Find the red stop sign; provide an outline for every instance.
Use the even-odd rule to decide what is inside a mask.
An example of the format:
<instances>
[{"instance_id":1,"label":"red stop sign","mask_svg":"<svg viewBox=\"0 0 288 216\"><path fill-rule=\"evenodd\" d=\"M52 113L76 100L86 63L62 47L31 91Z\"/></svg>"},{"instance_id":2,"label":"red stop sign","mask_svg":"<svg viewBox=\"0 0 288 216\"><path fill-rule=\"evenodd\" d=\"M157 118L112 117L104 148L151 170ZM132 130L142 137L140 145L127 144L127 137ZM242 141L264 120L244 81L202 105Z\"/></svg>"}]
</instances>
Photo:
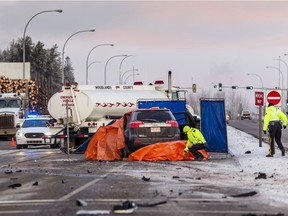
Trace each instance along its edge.
<instances>
[{"instance_id":1,"label":"red stop sign","mask_svg":"<svg viewBox=\"0 0 288 216\"><path fill-rule=\"evenodd\" d=\"M269 103L273 103L276 107L281 101L281 95L278 91L274 90L270 91L267 95L267 102Z\"/></svg>"}]
</instances>

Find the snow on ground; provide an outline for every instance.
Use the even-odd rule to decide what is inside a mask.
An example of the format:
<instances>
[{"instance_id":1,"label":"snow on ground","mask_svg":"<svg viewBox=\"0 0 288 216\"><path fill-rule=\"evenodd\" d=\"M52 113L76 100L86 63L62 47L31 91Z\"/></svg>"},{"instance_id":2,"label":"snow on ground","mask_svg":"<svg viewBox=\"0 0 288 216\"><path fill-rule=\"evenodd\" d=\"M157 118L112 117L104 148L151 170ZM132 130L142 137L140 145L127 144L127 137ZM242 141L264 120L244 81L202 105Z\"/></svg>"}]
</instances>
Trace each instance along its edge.
<instances>
[{"instance_id":1,"label":"snow on ground","mask_svg":"<svg viewBox=\"0 0 288 216\"><path fill-rule=\"evenodd\" d=\"M233 175L233 181L239 181L239 186L251 188L255 190L267 199L275 206L281 203L285 205L288 204L288 155L287 152L285 157L281 156L281 152L276 146L274 157L265 157L268 153L269 147L267 143L262 142L262 147L259 147L259 140L252 136L227 125L228 143L228 148L230 154L239 166L236 177ZM231 167L228 163L224 168L231 169ZM259 173L266 174L266 178L259 178L260 176L265 177Z\"/></svg>"}]
</instances>

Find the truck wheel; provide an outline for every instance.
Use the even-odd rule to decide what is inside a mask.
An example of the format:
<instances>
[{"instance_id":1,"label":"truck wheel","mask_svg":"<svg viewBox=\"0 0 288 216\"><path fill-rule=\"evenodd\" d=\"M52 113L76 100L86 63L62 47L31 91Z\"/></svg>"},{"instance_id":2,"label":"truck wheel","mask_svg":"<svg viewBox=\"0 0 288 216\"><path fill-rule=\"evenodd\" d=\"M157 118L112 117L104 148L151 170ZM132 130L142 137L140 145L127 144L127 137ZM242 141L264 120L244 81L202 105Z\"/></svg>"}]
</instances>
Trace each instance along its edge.
<instances>
[{"instance_id":1,"label":"truck wheel","mask_svg":"<svg viewBox=\"0 0 288 216\"><path fill-rule=\"evenodd\" d=\"M22 145L16 145L16 149L22 149Z\"/></svg>"},{"instance_id":2,"label":"truck wheel","mask_svg":"<svg viewBox=\"0 0 288 216\"><path fill-rule=\"evenodd\" d=\"M54 149L58 147L58 144L51 144L50 147L52 149Z\"/></svg>"}]
</instances>

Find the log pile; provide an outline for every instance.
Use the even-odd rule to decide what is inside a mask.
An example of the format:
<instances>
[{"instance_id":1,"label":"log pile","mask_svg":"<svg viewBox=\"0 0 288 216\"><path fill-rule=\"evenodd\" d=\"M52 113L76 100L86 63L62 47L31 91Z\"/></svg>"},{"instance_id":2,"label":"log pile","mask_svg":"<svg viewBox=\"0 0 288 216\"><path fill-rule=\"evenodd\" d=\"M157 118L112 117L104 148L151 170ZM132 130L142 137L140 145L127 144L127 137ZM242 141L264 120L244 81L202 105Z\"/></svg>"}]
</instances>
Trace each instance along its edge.
<instances>
[{"instance_id":1,"label":"log pile","mask_svg":"<svg viewBox=\"0 0 288 216\"><path fill-rule=\"evenodd\" d=\"M28 82L28 93L30 108L30 110L34 110L40 113L41 114L46 114L47 111L46 106L47 106L48 94L43 91L43 89L37 86L36 82L32 80L14 79L10 79L4 76L0 76L0 93L25 93L25 90L26 82Z\"/></svg>"}]
</instances>

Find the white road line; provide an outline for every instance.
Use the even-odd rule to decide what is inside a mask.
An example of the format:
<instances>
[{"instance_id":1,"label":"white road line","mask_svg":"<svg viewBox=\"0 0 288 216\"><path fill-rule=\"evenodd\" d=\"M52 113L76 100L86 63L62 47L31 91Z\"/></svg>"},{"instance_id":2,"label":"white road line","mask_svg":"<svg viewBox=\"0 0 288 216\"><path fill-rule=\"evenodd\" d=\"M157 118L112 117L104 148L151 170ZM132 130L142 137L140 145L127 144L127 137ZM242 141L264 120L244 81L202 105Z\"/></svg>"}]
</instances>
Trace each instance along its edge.
<instances>
[{"instance_id":1,"label":"white road line","mask_svg":"<svg viewBox=\"0 0 288 216\"><path fill-rule=\"evenodd\" d=\"M121 165L100 176L98 177L100 178L95 179L92 181L91 181L68 194L58 199L58 201L64 201L75 195L80 192L84 190L90 186L96 183L104 178L109 174L114 172L119 169L123 167L126 163L124 164L122 163Z\"/></svg>"},{"instance_id":2,"label":"white road line","mask_svg":"<svg viewBox=\"0 0 288 216\"><path fill-rule=\"evenodd\" d=\"M16 210L12 210L10 211L0 211L0 215L15 214L20 215L27 214L36 213L40 213L40 211L38 210L18 210L20 211Z\"/></svg>"}]
</instances>

